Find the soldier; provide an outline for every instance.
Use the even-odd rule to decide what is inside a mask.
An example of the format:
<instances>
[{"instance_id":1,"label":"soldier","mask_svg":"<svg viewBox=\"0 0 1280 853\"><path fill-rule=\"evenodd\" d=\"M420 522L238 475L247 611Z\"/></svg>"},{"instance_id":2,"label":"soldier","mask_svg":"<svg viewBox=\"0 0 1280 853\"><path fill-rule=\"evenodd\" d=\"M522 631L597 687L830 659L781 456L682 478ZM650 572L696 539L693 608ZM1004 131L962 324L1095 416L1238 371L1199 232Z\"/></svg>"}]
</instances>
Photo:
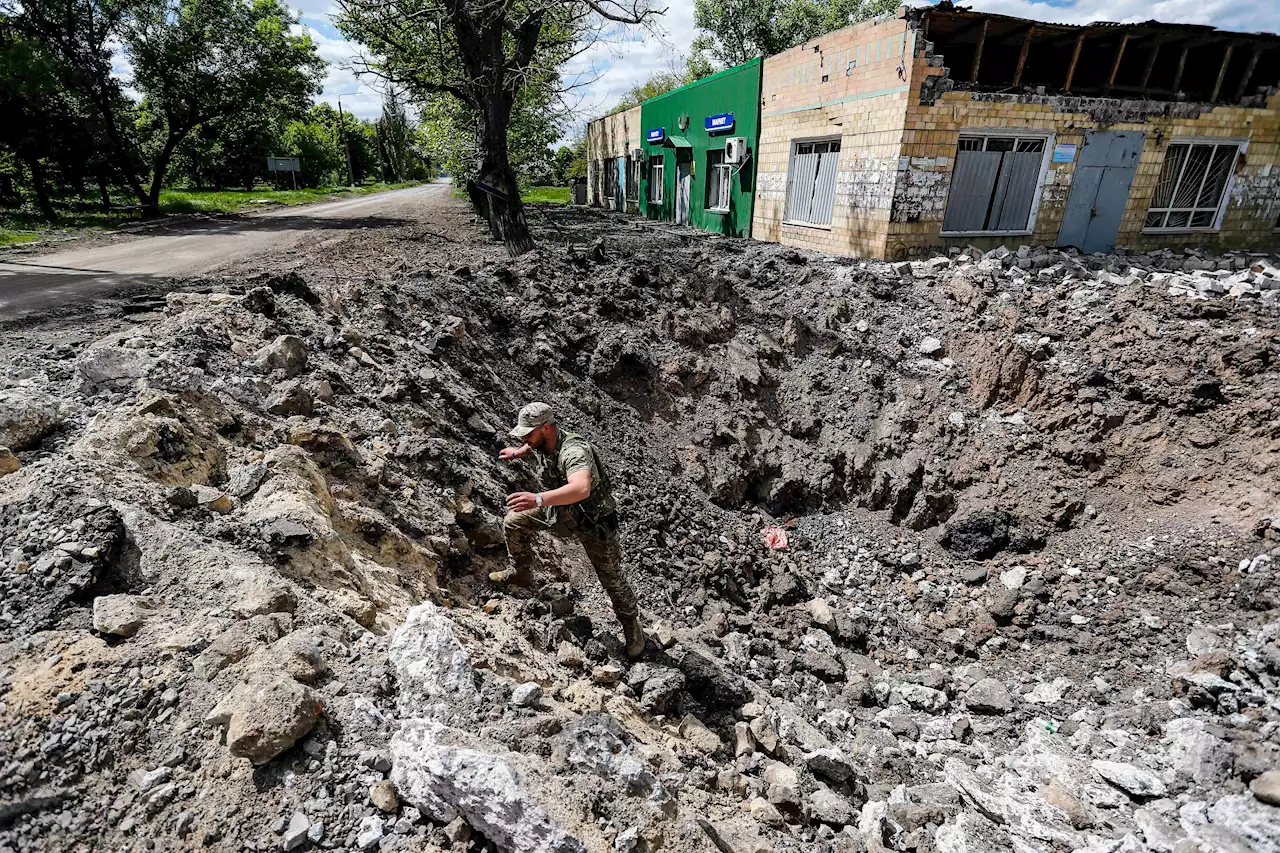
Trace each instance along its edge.
<instances>
[{"instance_id":1,"label":"soldier","mask_svg":"<svg viewBox=\"0 0 1280 853\"><path fill-rule=\"evenodd\" d=\"M524 443L520 447L502 449L501 460L529 459L545 492L517 492L508 496L504 528L512 567L489 574L494 583L512 582L525 586L532 586L532 539L541 530L562 538L575 537L581 542L623 628L627 657L638 658L644 651L645 642L635 595L622 570L616 507L608 474L593 447L584 437L558 429L550 405L534 401L520 411L517 425L509 434Z\"/></svg>"}]
</instances>

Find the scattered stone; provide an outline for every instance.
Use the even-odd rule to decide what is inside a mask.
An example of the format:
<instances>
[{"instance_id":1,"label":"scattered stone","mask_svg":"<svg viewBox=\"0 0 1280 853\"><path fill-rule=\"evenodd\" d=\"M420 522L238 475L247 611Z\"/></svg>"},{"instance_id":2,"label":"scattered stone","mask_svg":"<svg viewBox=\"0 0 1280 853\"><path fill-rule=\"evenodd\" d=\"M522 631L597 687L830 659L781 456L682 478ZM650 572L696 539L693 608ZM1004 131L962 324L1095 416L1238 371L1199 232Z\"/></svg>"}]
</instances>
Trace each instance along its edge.
<instances>
[{"instance_id":1,"label":"scattered stone","mask_svg":"<svg viewBox=\"0 0 1280 853\"><path fill-rule=\"evenodd\" d=\"M21 468L21 463L17 456L8 447L0 446L0 477L14 473Z\"/></svg>"},{"instance_id":2,"label":"scattered stone","mask_svg":"<svg viewBox=\"0 0 1280 853\"><path fill-rule=\"evenodd\" d=\"M723 744L720 738L695 717L691 714L684 717L680 725L680 735L687 740L698 750L708 755L715 755L722 750Z\"/></svg>"},{"instance_id":3,"label":"scattered stone","mask_svg":"<svg viewBox=\"0 0 1280 853\"><path fill-rule=\"evenodd\" d=\"M1009 713L1013 707L1013 701L1006 687L998 680L989 677L982 679L975 684L965 693L964 700L965 705L969 710L983 714L993 714L997 715Z\"/></svg>"},{"instance_id":4,"label":"scattered stone","mask_svg":"<svg viewBox=\"0 0 1280 853\"><path fill-rule=\"evenodd\" d=\"M517 686L512 692L510 704L515 707L536 707L541 701L543 694L542 687L534 682L528 682Z\"/></svg>"},{"instance_id":5,"label":"scattered stone","mask_svg":"<svg viewBox=\"0 0 1280 853\"><path fill-rule=\"evenodd\" d=\"M292 746L312 729L323 708L320 698L307 687L286 676L280 676L271 681L246 685L237 691L231 704L227 737L227 743L232 755L247 758L255 764L263 764Z\"/></svg>"},{"instance_id":6,"label":"scattered stone","mask_svg":"<svg viewBox=\"0 0 1280 853\"><path fill-rule=\"evenodd\" d=\"M306 346L302 339L293 335L280 335L271 343L263 347L254 354L253 359L264 370L279 370L288 378L296 376L304 370L308 359L308 354Z\"/></svg>"},{"instance_id":7,"label":"scattered stone","mask_svg":"<svg viewBox=\"0 0 1280 853\"><path fill-rule=\"evenodd\" d=\"M400 808L394 783L389 780L381 780L373 784L370 789L370 800L376 808L385 813L393 814Z\"/></svg>"},{"instance_id":8,"label":"scattered stone","mask_svg":"<svg viewBox=\"0 0 1280 853\"><path fill-rule=\"evenodd\" d=\"M283 834L282 846L285 851L290 851L300 848L309 840L308 834L311 827L311 822L303 812L299 811L293 814Z\"/></svg>"},{"instance_id":9,"label":"scattered stone","mask_svg":"<svg viewBox=\"0 0 1280 853\"><path fill-rule=\"evenodd\" d=\"M1090 765L1102 778L1128 794L1131 798L1140 800L1163 796L1167 789L1163 782L1153 774L1129 764L1117 762L1094 760Z\"/></svg>"},{"instance_id":10,"label":"scattered stone","mask_svg":"<svg viewBox=\"0 0 1280 853\"><path fill-rule=\"evenodd\" d=\"M843 826L854 822L854 809L848 800L826 787L821 787L809 795L807 803L809 816L813 820L836 826Z\"/></svg>"},{"instance_id":11,"label":"scattered stone","mask_svg":"<svg viewBox=\"0 0 1280 853\"><path fill-rule=\"evenodd\" d=\"M1269 770L1258 776L1250 782L1249 787L1255 798L1261 802L1273 806L1280 807L1280 770Z\"/></svg>"},{"instance_id":12,"label":"scattered stone","mask_svg":"<svg viewBox=\"0 0 1280 853\"><path fill-rule=\"evenodd\" d=\"M156 612L155 604L148 597L122 594L95 597L93 604L93 628L100 633L124 637L133 637Z\"/></svg>"}]
</instances>

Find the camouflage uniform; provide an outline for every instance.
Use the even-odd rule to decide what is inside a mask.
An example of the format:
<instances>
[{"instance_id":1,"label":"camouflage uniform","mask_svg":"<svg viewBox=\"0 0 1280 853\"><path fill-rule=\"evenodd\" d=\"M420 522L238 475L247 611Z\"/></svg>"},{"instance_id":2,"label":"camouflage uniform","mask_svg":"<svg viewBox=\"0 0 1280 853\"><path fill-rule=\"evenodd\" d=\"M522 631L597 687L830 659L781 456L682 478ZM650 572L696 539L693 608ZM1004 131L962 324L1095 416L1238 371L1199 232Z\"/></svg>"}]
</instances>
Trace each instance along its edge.
<instances>
[{"instance_id":1,"label":"camouflage uniform","mask_svg":"<svg viewBox=\"0 0 1280 853\"><path fill-rule=\"evenodd\" d=\"M538 532L547 532L560 538L576 537L581 543L620 620L624 623L638 615L636 597L622 569L616 509L609 476L588 441L580 435L561 431L556 449L551 454L535 451L528 458L545 492L567 485L569 475L585 470L590 472L591 492L587 498L574 504L554 507L548 506L506 515L504 525L508 549L517 577L527 582L532 576L533 555L532 540Z\"/></svg>"}]
</instances>

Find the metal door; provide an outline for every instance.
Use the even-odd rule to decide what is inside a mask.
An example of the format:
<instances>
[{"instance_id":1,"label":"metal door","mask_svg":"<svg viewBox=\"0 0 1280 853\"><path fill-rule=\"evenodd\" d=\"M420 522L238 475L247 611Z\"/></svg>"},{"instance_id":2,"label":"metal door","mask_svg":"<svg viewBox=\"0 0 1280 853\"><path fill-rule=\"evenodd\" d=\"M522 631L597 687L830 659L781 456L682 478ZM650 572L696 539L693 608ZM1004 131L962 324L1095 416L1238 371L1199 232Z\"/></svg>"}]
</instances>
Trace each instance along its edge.
<instances>
[{"instance_id":1,"label":"metal door","mask_svg":"<svg viewBox=\"0 0 1280 853\"><path fill-rule=\"evenodd\" d=\"M1145 142L1145 132L1127 131L1098 131L1090 130L1079 153L1067 206L1058 237L1058 246L1075 246L1086 253L1112 251L1125 209L1136 167Z\"/></svg>"},{"instance_id":2,"label":"metal door","mask_svg":"<svg viewBox=\"0 0 1280 853\"><path fill-rule=\"evenodd\" d=\"M625 195L627 184L627 160L624 156L616 159L616 166L617 178L615 190L615 210L621 211L625 210Z\"/></svg>"},{"instance_id":3,"label":"metal door","mask_svg":"<svg viewBox=\"0 0 1280 853\"><path fill-rule=\"evenodd\" d=\"M691 179L691 160L678 158L676 166L675 199L675 224L688 224L690 211Z\"/></svg>"}]
</instances>

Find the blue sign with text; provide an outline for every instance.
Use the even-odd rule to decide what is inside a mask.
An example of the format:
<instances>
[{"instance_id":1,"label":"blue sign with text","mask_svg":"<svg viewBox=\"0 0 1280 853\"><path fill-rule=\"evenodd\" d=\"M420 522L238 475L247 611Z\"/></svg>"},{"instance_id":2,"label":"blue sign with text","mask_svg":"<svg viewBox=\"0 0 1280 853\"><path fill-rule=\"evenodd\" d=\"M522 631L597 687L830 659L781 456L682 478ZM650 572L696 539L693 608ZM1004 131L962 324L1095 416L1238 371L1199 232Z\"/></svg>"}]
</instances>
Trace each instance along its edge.
<instances>
[{"instance_id":1,"label":"blue sign with text","mask_svg":"<svg viewBox=\"0 0 1280 853\"><path fill-rule=\"evenodd\" d=\"M665 128L656 128L648 130L646 138L649 143L661 143L665 138Z\"/></svg>"},{"instance_id":2,"label":"blue sign with text","mask_svg":"<svg viewBox=\"0 0 1280 853\"><path fill-rule=\"evenodd\" d=\"M732 130L734 123L734 117L732 113L724 113L705 117L705 130L708 132L715 132Z\"/></svg>"}]
</instances>

